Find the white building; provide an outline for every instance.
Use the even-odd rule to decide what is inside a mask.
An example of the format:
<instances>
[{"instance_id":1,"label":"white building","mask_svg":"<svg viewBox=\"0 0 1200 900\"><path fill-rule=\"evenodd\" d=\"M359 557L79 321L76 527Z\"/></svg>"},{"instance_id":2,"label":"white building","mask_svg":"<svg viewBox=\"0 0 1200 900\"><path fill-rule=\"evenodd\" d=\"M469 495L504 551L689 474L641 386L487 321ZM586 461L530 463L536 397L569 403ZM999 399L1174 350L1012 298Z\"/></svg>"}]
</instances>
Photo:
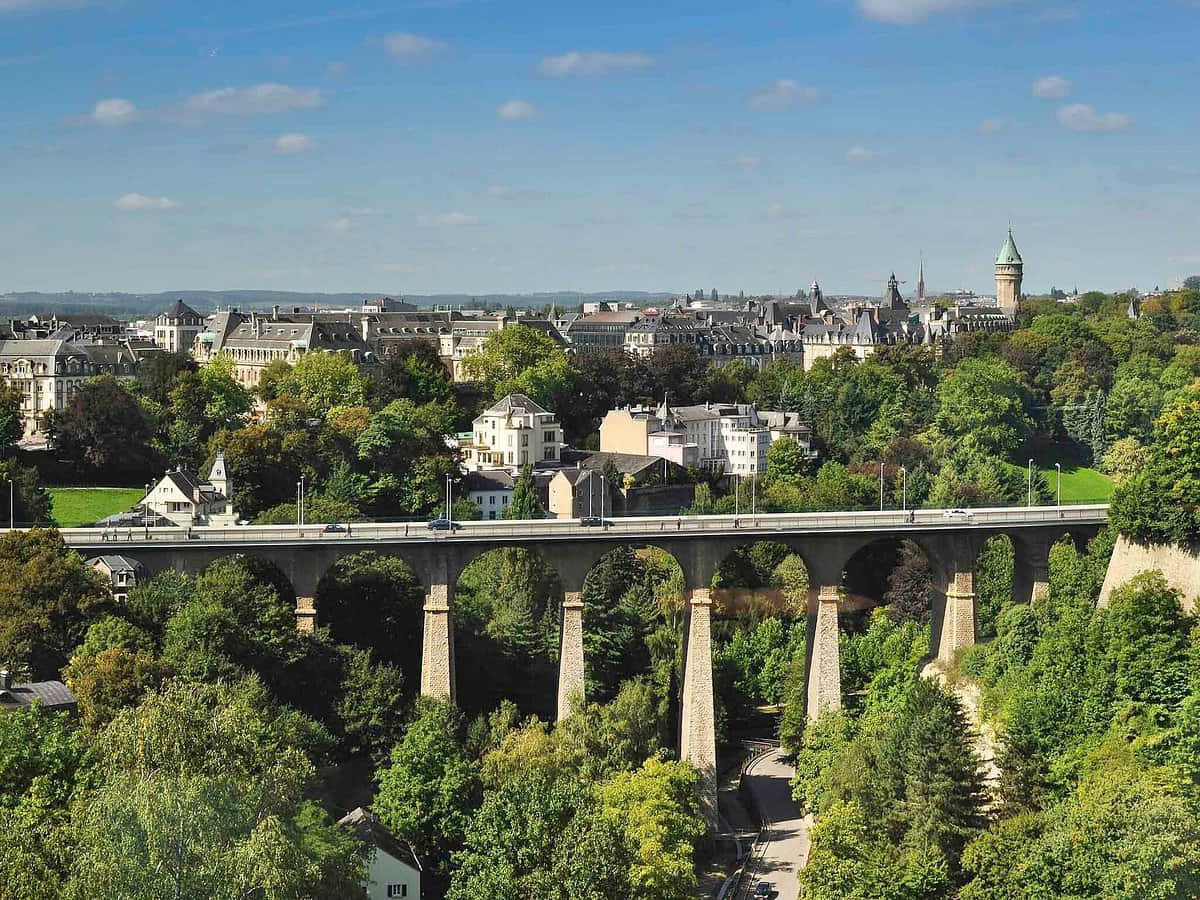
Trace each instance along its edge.
<instances>
[{"instance_id":1,"label":"white building","mask_svg":"<svg viewBox=\"0 0 1200 900\"><path fill-rule=\"evenodd\" d=\"M658 456L682 466L715 470L734 475L754 475L765 473L767 465L767 450L774 439L786 436L797 440L810 453L810 431L793 413L763 412L748 404L713 404L673 407L664 402L657 410L642 408L611 410L600 424L601 451Z\"/></svg>"},{"instance_id":2,"label":"white building","mask_svg":"<svg viewBox=\"0 0 1200 900\"><path fill-rule=\"evenodd\" d=\"M207 481L202 481L195 475L179 468L167 472L156 484L152 485L139 503L146 511L163 517L180 526L203 525L234 525L237 519L232 507L232 482L227 473L223 453L218 452Z\"/></svg>"},{"instance_id":3,"label":"white building","mask_svg":"<svg viewBox=\"0 0 1200 900\"><path fill-rule=\"evenodd\" d=\"M367 878L363 886L367 900L392 900L397 897L418 900L421 896L421 864L409 845L398 840L383 828L374 815L359 807L349 813L337 823L353 830L367 845Z\"/></svg>"},{"instance_id":4,"label":"white building","mask_svg":"<svg viewBox=\"0 0 1200 900\"><path fill-rule=\"evenodd\" d=\"M512 499L515 481L511 473L503 469L468 472L465 479L465 486L468 498L479 507L485 520L494 520L502 518Z\"/></svg>"},{"instance_id":5,"label":"white building","mask_svg":"<svg viewBox=\"0 0 1200 900\"><path fill-rule=\"evenodd\" d=\"M181 300L177 300L171 307L158 315L154 324L154 343L165 350L171 352L190 353L197 337L204 329L204 318Z\"/></svg>"},{"instance_id":6,"label":"white building","mask_svg":"<svg viewBox=\"0 0 1200 900\"><path fill-rule=\"evenodd\" d=\"M459 444L464 466L469 471L494 468L506 468L517 470L526 465L559 460L563 441L562 429L553 413L543 408L523 394L509 394L474 420L470 439Z\"/></svg>"}]
</instances>

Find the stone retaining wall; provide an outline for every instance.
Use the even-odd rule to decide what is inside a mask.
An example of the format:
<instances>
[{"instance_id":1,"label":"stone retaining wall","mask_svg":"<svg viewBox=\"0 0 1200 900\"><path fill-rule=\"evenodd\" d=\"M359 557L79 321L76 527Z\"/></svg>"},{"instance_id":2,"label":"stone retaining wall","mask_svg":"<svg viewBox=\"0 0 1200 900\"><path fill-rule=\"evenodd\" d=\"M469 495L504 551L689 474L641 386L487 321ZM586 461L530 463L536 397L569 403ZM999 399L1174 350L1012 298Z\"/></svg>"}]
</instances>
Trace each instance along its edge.
<instances>
[{"instance_id":1,"label":"stone retaining wall","mask_svg":"<svg viewBox=\"0 0 1200 900\"><path fill-rule=\"evenodd\" d=\"M1121 535L1117 538L1101 591L1100 606L1107 603L1113 591L1143 571L1160 570L1170 586L1181 592L1185 611L1195 612L1197 599L1200 595L1200 550L1167 544L1138 544Z\"/></svg>"}]
</instances>

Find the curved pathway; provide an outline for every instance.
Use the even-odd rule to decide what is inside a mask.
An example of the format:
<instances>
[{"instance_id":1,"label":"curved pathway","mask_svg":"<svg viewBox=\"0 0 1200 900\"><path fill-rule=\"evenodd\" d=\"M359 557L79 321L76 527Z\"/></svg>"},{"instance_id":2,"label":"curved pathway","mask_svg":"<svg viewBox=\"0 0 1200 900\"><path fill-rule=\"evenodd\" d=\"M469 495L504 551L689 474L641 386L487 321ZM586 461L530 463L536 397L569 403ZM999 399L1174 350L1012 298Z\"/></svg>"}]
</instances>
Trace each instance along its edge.
<instances>
[{"instance_id":1,"label":"curved pathway","mask_svg":"<svg viewBox=\"0 0 1200 900\"><path fill-rule=\"evenodd\" d=\"M770 882L776 900L797 900L799 893L798 873L806 862L810 847L809 832L812 817L802 817L792 800L790 783L795 769L784 758L784 750L775 750L756 759L747 770L745 778L763 820L762 834L754 850L754 859L749 863L739 897L749 897L760 880Z\"/></svg>"}]
</instances>

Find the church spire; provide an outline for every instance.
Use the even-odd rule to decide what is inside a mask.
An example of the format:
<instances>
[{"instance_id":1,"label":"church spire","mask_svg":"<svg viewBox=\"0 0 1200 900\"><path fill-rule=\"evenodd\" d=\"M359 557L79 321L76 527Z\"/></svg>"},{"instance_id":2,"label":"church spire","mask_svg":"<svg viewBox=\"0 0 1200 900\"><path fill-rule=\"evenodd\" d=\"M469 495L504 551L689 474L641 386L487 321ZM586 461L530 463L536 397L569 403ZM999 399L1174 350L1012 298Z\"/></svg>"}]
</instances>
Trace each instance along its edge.
<instances>
[{"instance_id":1,"label":"church spire","mask_svg":"<svg viewBox=\"0 0 1200 900\"><path fill-rule=\"evenodd\" d=\"M924 305L926 295L926 291L923 270L923 250L920 255L919 274L917 286L917 298L919 305Z\"/></svg>"}]
</instances>

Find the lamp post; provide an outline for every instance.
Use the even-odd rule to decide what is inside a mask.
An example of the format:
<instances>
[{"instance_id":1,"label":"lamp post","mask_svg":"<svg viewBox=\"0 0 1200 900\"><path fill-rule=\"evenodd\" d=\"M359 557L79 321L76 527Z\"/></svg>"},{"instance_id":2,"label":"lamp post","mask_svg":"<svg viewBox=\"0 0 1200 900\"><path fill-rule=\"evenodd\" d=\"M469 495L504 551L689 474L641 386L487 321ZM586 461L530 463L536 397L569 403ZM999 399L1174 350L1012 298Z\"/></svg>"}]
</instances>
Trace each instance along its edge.
<instances>
[{"instance_id":1,"label":"lamp post","mask_svg":"<svg viewBox=\"0 0 1200 900\"><path fill-rule=\"evenodd\" d=\"M302 527L305 523L304 514L305 490L305 476L301 474L299 484L300 485L299 496L298 515L299 513L299 523Z\"/></svg>"},{"instance_id":2,"label":"lamp post","mask_svg":"<svg viewBox=\"0 0 1200 900\"><path fill-rule=\"evenodd\" d=\"M1028 460L1027 469L1027 507L1032 507L1032 470L1034 461L1032 458Z\"/></svg>"},{"instance_id":3,"label":"lamp post","mask_svg":"<svg viewBox=\"0 0 1200 900\"><path fill-rule=\"evenodd\" d=\"M879 467L879 489L880 511L884 511L884 462L881 460Z\"/></svg>"},{"instance_id":4,"label":"lamp post","mask_svg":"<svg viewBox=\"0 0 1200 900\"><path fill-rule=\"evenodd\" d=\"M1057 505L1061 508L1061 464L1056 462L1055 464L1057 475L1056 479L1057 483Z\"/></svg>"},{"instance_id":5,"label":"lamp post","mask_svg":"<svg viewBox=\"0 0 1200 900\"><path fill-rule=\"evenodd\" d=\"M446 474L446 481L447 490L446 499L446 519L448 523L452 522L452 483L450 474Z\"/></svg>"},{"instance_id":6,"label":"lamp post","mask_svg":"<svg viewBox=\"0 0 1200 900\"><path fill-rule=\"evenodd\" d=\"M302 526L301 517L301 500L302 482L297 480L296 487L296 524L299 532Z\"/></svg>"},{"instance_id":7,"label":"lamp post","mask_svg":"<svg viewBox=\"0 0 1200 900\"><path fill-rule=\"evenodd\" d=\"M601 488L601 519L603 520L605 514L606 484L605 476L602 472L600 476Z\"/></svg>"},{"instance_id":8,"label":"lamp post","mask_svg":"<svg viewBox=\"0 0 1200 900\"><path fill-rule=\"evenodd\" d=\"M902 477L902 512L906 510L906 468L901 465L900 470Z\"/></svg>"},{"instance_id":9,"label":"lamp post","mask_svg":"<svg viewBox=\"0 0 1200 900\"><path fill-rule=\"evenodd\" d=\"M10 496L10 530L15 529L14 502L14 481L9 478Z\"/></svg>"},{"instance_id":10,"label":"lamp post","mask_svg":"<svg viewBox=\"0 0 1200 900\"><path fill-rule=\"evenodd\" d=\"M740 475L734 472L735 486L735 521L738 516L740 511Z\"/></svg>"}]
</instances>

